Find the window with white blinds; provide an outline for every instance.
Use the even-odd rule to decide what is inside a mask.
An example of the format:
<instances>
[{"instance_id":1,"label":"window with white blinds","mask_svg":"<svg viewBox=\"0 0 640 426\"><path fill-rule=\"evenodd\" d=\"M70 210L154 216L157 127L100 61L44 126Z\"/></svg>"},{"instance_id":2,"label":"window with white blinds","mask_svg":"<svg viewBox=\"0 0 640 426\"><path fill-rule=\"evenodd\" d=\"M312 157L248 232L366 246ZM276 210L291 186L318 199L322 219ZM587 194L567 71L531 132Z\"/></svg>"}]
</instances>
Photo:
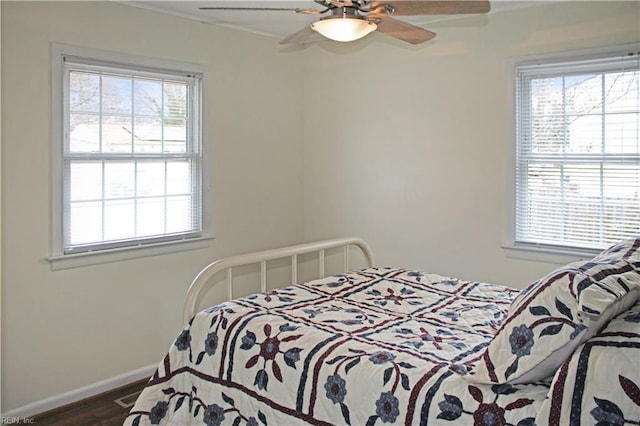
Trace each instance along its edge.
<instances>
[{"instance_id":1,"label":"window with white blinds","mask_svg":"<svg viewBox=\"0 0 640 426\"><path fill-rule=\"evenodd\" d=\"M61 251L64 255L162 243L200 237L202 229L202 154L200 138L200 103L201 75L189 71L157 69L72 56L64 56L62 77L63 131L61 162Z\"/></svg>"},{"instance_id":2,"label":"window with white blinds","mask_svg":"<svg viewBox=\"0 0 640 426\"><path fill-rule=\"evenodd\" d=\"M516 105L516 171L515 244L549 248L599 250L627 236L640 234L640 64L638 48L627 49L575 59L524 62L515 65Z\"/></svg>"}]
</instances>

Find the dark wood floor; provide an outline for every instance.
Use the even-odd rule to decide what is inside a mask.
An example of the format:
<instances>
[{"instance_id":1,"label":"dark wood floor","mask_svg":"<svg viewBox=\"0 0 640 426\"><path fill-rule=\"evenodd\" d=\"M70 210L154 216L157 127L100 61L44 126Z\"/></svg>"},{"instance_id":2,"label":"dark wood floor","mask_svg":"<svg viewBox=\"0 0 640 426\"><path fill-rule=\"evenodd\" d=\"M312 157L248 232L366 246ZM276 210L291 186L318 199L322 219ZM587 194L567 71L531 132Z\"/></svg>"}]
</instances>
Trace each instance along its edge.
<instances>
[{"instance_id":1,"label":"dark wood floor","mask_svg":"<svg viewBox=\"0 0 640 426\"><path fill-rule=\"evenodd\" d=\"M94 397L53 410L49 412L34 416L34 424L40 426L44 425L53 426L71 425L76 426L109 426L122 425L131 407L125 408L117 404L115 400L137 393L143 388L147 381L146 379L119 388Z\"/></svg>"}]
</instances>

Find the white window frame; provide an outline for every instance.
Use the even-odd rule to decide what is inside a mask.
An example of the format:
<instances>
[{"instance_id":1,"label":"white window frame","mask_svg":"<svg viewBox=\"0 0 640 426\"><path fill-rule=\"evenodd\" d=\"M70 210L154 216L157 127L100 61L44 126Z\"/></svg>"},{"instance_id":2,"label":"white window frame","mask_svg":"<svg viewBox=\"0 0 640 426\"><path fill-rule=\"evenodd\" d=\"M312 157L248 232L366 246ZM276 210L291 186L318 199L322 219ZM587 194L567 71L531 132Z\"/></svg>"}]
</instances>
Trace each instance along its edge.
<instances>
[{"instance_id":1,"label":"white window frame","mask_svg":"<svg viewBox=\"0 0 640 426\"><path fill-rule=\"evenodd\" d=\"M577 260L589 259L601 250L587 247L574 247L554 245L548 245L541 243L521 242L516 238L517 216L517 195L516 181L518 170L518 151L519 147L517 141L513 145L512 181L511 224L509 232L509 242L503 246L509 257L521 259L562 264ZM514 141L519 131L518 126L517 112L519 107L516 97L518 81L517 77L518 67L523 67L542 64L553 66L559 64L573 63L600 58L615 57L622 57L631 53L637 57L640 53L640 44L633 43L618 46L572 52L522 58L515 58L510 60L511 76L514 83L512 92L513 114L512 118Z\"/></svg>"},{"instance_id":2,"label":"white window frame","mask_svg":"<svg viewBox=\"0 0 640 426\"><path fill-rule=\"evenodd\" d=\"M211 238L210 199L207 188L208 175L205 158L206 151L202 122L202 91L204 76L203 68L196 64L177 61L163 60L53 43L52 50L52 225L51 255L48 259L53 270L64 269L136 258L197 249L208 247ZM137 243L120 246L99 245L97 250L91 250L75 253L64 253L64 219L65 193L63 185L64 172L65 105L65 79L67 75L65 68L65 58L79 58L84 62L110 65L115 67L134 68L142 73L147 70L172 74L195 75L197 86L195 103L194 128L190 130L198 146L200 169L199 185L200 189L200 231L178 239L142 239Z\"/></svg>"}]
</instances>

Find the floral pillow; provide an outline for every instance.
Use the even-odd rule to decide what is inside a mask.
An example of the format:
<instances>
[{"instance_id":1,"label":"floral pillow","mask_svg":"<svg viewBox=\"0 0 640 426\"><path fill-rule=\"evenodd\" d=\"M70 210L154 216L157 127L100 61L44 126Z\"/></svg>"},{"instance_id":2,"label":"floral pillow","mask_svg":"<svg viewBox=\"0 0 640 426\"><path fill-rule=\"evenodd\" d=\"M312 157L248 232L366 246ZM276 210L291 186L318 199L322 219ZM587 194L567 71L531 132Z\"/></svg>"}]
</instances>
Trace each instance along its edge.
<instances>
[{"instance_id":1,"label":"floral pillow","mask_svg":"<svg viewBox=\"0 0 640 426\"><path fill-rule=\"evenodd\" d=\"M594 335L614 316L631 306L640 297L640 262L630 262L611 258L603 262L592 260L571 263L552 272L523 290L513 301L508 315L473 369L466 377L471 381L483 383L530 383L550 377L571 354L577 346Z\"/></svg>"},{"instance_id":2,"label":"floral pillow","mask_svg":"<svg viewBox=\"0 0 640 426\"><path fill-rule=\"evenodd\" d=\"M602 262L624 260L632 262L640 262L640 236L630 238L612 246L601 253L592 260Z\"/></svg>"},{"instance_id":3,"label":"floral pillow","mask_svg":"<svg viewBox=\"0 0 640 426\"><path fill-rule=\"evenodd\" d=\"M640 417L640 300L633 307L617 316L596 335L577 348L570 358L565 361L555 375L547 398L544 402L536 419L536 424L613 424L620 425L637 423Z\"/></svg>"}]
</instances>

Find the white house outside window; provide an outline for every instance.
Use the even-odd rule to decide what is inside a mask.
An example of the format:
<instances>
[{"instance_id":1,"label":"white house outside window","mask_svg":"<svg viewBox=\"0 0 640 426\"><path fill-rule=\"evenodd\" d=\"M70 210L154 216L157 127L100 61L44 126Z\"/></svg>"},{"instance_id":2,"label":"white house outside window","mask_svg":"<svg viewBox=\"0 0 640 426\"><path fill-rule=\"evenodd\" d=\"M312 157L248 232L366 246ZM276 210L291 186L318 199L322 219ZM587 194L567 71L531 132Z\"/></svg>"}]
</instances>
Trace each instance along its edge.
<instances>
[{"instance_id":1,"label":"white house outside window","mask_svg":"<svg viewBox=\"0 0 640 426\"><path fill-rule=\"evenodd\" d=\"M201 75L187 70L171 70L62 54L60 59L62 70L62 132L58 169L60 191L54 190L61 197L58 228L54 251L65 255L150 245L196 238L202 236L202 158L200 121Z\"/></svg>"},{"instance_id":2,"label":"white house outside window","mask_svg":"<svg viewBox=\"0 0 640 426\"><path fill-rule=\"evenodd\" d=\"M637 48L600 54L573 60L542 60L520 63L515 66L516 90L516 118L517 124L515 239L516 244L543 247L585 250L599 250L627 236L640 234L640 65Z\"/></svg>"}]
</instances>

